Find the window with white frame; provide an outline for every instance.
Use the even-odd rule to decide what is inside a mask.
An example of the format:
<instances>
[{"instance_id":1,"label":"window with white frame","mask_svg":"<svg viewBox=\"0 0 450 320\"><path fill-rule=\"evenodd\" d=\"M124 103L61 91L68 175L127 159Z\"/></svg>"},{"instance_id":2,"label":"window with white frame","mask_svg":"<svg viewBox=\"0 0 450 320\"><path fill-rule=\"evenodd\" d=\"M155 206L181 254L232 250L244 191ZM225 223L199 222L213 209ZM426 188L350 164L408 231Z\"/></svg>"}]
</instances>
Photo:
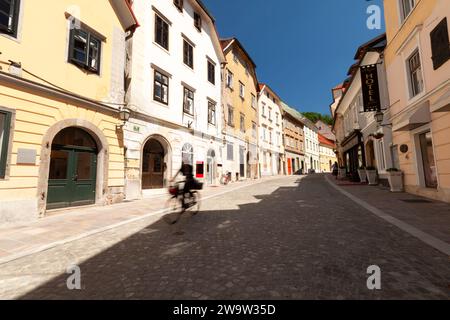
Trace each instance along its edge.
<instances>
[{"instance_id":1,"label":"window with white frame","mask_svg":"<svg viewBox=\"0 0 450 320\"><path fill-rule=\"evenodd\" d=\"M241 82L239 82L239 94L242 99L244 99L245 95L245 85Z\"/></svg>"},{"instance_id":2,"label":"window with white frame","mask_svg":"<svg viewBox=\"0 0 450 320\"><path fill-rule=\"evenodd\" d=\"M213 101L208 100L208 123L212 125L216 125L216 103L212 102Z\"/></svg>"},{"instance_id":3,"label":"window with white frame","mask_svg":"<svg viewBox=\"0 0 450 320\"><path fill-rule=\"evenodd\" d=\"M5 33L14 37L17 35L17 30L19 14L20 4L20 0L0 0L0 33Z\"/></svg>"},{"instance_id":4,"label":"window with white frame","mask_svg":"<svg viewBox=\"0 0 450 320\"><path fill-rule=\"evenodd\" d=\"M408 60L407 65L409 76L410 88L410 92L411 98L412 98L423 92L423 80L421 63L420 58L419 50L417 49L410 57Z\"/></svg>"},{"instance_id":5,"label":"window with white frame","mask_svg":"<svg viewBox=\"0 0 450 320\"><path fill-rule=\"evenodd\" d=\"M183 109L184 113L188 114L192 116L194 115L194 92L191 90L185 87L184 86L184 90Z\"/></svg>"},{"instance_id":6,"label":"window with white frame","mask_svg":"<svg viewBox=\"0 0 450 320\"><path fill-rule=\"evenodd\" d=\"M414 8L416 3L416 0L400 0L401 6L402 21L404 21L409 15Z\"/></svg>"},{"instance_id":7,"label":"window with white frame","mask_svg":"<svg viewBox=\"0 0 450 320\"><path fill-rule=\"evenodd\" d=\"M233 77L234 79L233 73L229 70L227 70L227 77L226 81L227 87L232 89L233 87Z\"/></svg>"}]
</instances>

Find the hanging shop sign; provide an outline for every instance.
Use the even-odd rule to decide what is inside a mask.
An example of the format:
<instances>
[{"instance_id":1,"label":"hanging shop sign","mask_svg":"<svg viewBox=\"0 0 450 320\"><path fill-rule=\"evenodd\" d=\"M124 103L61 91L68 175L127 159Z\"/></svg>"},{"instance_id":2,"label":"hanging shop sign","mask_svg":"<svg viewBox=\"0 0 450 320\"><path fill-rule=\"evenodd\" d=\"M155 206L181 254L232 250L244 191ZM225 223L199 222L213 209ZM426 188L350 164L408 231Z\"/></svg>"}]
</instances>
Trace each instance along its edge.
<instances>
[{"instance_id":1,"label":"hanging shop sign","mask_svg":"<svg viewBox=\"0 0 450 320\"><path fill-rule=\"evenodd\" d=\"M378 75L378 69L376 64L372 65L360 66L361 76L364 108L364 112L372 112L381 111L381 103L379 86Z\"/></svg>"}]
</instances>

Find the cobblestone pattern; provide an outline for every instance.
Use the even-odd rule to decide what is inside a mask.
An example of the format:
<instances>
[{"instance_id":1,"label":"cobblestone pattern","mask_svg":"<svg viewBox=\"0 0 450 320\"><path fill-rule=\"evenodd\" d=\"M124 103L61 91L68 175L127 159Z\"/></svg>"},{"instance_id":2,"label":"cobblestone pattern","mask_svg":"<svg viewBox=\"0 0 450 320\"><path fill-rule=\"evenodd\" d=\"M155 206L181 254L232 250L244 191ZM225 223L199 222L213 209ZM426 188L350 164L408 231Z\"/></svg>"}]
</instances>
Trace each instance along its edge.
<instances>
[{"instance_id":1,"label":"cobblestone pattern","mask_svg":"<svg viewBox=\"0 0 450 320\"><path fill-rule=\"evenodd\" d=\"M176 226L169 226L162 221L140 221L0 266L0 298L48 299L312 299L450 299L450 259L413 237L373 215L341 195L318 175L305 178L287 177L244 189L205 201L200 214L194 217L185 216ZM82 291L69 291L66 287L66 266L76 262L81 268ZM367 269L371 264L380 266L382 273L382 291L367 290Z\"/></svg>"}]
</instances>

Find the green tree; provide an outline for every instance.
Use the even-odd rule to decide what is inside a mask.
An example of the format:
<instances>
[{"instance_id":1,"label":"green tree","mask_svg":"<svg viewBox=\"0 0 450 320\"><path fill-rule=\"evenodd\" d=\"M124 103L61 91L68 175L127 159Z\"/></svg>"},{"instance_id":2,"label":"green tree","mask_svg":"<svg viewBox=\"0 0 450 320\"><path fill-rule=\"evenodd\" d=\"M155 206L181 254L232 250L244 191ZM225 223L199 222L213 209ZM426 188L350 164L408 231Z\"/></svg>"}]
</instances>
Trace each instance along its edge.
<instances>
[{"instance_id":1,"label":"green tree","mask_svg":"<svg viewBox=\"0 0 450 320\"><path fill-rule=\"evenodd\" d=\"M320 120L329 125L332 125L333 121L333 120L330 115L322 114L315 112L303 112L302 114L307 118L313 122L315 123L319 120Z\"/></svg>"}]
</instances>

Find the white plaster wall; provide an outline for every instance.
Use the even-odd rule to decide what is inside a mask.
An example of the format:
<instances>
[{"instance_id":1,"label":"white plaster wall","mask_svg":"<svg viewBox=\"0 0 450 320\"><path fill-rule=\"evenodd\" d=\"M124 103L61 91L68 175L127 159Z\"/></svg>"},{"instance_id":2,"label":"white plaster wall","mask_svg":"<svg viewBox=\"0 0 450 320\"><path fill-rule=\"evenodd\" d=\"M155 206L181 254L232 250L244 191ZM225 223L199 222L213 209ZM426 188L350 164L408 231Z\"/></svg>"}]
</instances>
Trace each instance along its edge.
<instances>
[{"instance_id":1,"label":"white plaster wall","mask_svg":"<svg viewBox=\"0 0 450 320\"><path fill-rule=\"evenodd\" d=\"M134 105L139 111L154 117L182 125L187 125L188 121L193 121L192 128L203 133L207 133L214 136L219 136L222 122L220 76L220 58L213 41L216 36L208 17L198 9L194 9L199 13L202 13L202 31L200 32L195 28L193 18L194 12L193 1L184 1L184 9L182 13L176 8L172 1L162 0L154 0L150 1L138 0L134 2L134 8L141 27L137 29L133 41L132 79L130 105ZM169 102L167 106L153 100L153 84L154 70L152 64L169 74ZM169 47L168 51L156 44L154 37L155 12L154 7L172 23L169 27ZM183 82L195 89L194 102L194 120L183 115ZM190 68L183 63L183 34L194 44L194 69ZM216 126L208 125L208 98L216 102ZM211 84L207 78L207 56L216 64L215 85Z\"/></svg>"},{"instance_id":2,"label":"white plaster wall","mask_svg":"<svg viewBox=\"0 0 450 320\"><path fill-rule=\"evenodd\" d=\"M282 140L282 113L278 104L273 102L273 100L268 98L266 92L266 88L259 93L258 97L259 119L259 135L258 137L260 150L259 151L259 161L261 170L261 174L265 176L270 175L278 175L278 157L285 152L284 151ZM268 162L266 169L264 166L264 152L272 154L271 167ZM269 130L272 130L272 145L269 141ZM266 135L266 140L264 140L263 131L263 127L267 128ZM272 110L271 119L269 119L269 108ZM263 113L263 105L265 105L264 115ZM277 135L280 138L277 144ZM276 114L278 114L278 122L277 119Z\"/></svg>"}]
</instances>

